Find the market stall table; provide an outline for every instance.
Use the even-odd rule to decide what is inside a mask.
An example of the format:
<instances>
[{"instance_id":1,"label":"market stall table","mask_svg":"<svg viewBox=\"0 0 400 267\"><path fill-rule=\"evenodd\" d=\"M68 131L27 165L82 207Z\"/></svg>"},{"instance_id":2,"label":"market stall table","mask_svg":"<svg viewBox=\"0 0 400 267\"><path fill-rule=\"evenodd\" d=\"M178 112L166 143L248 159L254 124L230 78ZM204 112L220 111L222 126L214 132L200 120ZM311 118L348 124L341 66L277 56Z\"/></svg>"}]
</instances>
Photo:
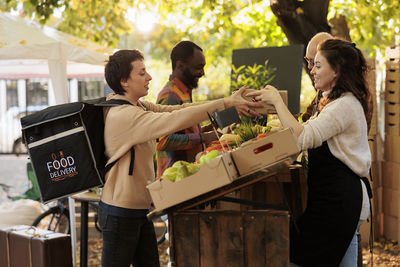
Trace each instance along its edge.
<instances>
[{"instance_id":1,"label":"market stall table","mask_svg":"<svg viewBox=\"0 0 400 267\"><path fill-rule=\"evenodd\" d=\"M229 184L163 210L156 210L150 213L147 217L152 218L168 213L170 224L170 249L171 261L178 266L222 266L219 264L234 264L231 266L263 266L267 264L271 266L286 266L289 262L289 217L297 218L305 207L304 190L300 190L300 184L304 183L301 165L291 165L292 158L287 158L250 174L243 176ZM283 202L275 201L268 203L263 199L255 199L251 193L262 181L267 185L278 184L279 194L283 198ZM218 204L216 210L199 210L197 207L211 201L227 201L241 204L237 210L218 210ZM229 193L242 191L239 198L226 197ZM260 210L251 210L240 208L245 205L249 205ZM250 239L254 240L253 246L248 244ZM271 258L271 253L278 256ZM241 197L250 197L245 200Z\"/></svg>"},{"instance_id":2,"label":"market stall table","mask_svg":"<svg viewBox=\"0 0 400 267\"><path fill-rule=\"evenodd\" d=\"M275 163L250 174L242 176L238 179L227 185L203 194L173 206L166 209L159 210L155 209L147 215L150 219L164 215L173 212L181 210L186 210L210 201L215 200L237 190L247 187L256 183L267 179L271 179L277 177L279 182L290 182L295 181L296 185L299 181L299 172L294 171L290 173L289 177L277 176L278 172L284 168L296 170L302 167L299 165L291 165L293 158L286 158ZM304 201L296 204L302 205ZM297 209L296 210L303 209L301 207Z\"/></svg>"}]
</instances>

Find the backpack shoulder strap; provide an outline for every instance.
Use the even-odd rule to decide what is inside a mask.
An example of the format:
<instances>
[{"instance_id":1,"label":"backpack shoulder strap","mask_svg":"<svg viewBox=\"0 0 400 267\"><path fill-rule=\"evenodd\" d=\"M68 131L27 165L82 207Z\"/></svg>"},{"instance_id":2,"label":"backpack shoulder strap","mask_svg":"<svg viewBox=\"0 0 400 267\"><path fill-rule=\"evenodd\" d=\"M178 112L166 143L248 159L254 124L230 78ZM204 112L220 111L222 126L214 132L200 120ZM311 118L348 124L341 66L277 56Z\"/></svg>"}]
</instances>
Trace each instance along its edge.
<instances>
[{"instance_id":1,"label":"backpack shoulder strap","mask_svg":"<svg viewBox=\"0 0 400 267\"><path fill-rule=\"evenodd\" d=\"M134 105L129 102L130 101L119 99L111 99L94 105L98 106L109 107L110 107L122 105L126 104L130 105Z\"/></svg>"},{"instance_id":2,"label":"backpack shoulder strap","mask_svg":"<svg viewBox=\"0 0 400 267\"><path fill-rule=\"evenodd\" d=\"M110 107L122 105L126 104L130 105L134 105L129 102L130 101L125 100L115 99L111 99L95 105L98 105L96 106ZM129 168L129 172L127 173L131 176L133 174L133 170L135 157L135 151L134 146L130 148L131 158ZM106 165L104 170L104 174L106 174L115 164L120 158L119 158L114 161Z\"/></svg>"}]
</instances>

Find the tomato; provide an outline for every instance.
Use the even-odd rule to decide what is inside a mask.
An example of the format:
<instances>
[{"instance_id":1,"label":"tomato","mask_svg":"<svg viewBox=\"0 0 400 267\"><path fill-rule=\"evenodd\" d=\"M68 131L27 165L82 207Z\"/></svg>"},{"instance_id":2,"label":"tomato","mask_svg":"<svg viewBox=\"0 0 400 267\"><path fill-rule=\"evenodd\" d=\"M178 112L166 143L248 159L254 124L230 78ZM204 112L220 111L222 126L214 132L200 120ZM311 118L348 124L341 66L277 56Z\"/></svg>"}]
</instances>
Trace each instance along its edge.
<instances>
[{"instance_id":1,"label":"tomato","mask_svg":"<svg viewBox=\"0 0 400 267\"><path fill-rule=\"evenodd\" d=\"M213 141L210 145L210 146L206 148L203 152L203 155L207 154L211 151L216 150L221 151L225 151L230 150L229 145L225 143L218 141Z\"/></svg>"},{"instance_id":2,"label":"tomato","mask_svg":"<svg viewBox=\"0 0 400 267\"><path fill-rule=\"evenodd\" d=\"M205 151L206 152L208 153L209 152L213 150L217 150L218 148L215 146L209 146L211 147L207 147Z\"/></svg>"},{"instance_id":3,"label":"tomato","mask_svg":"<svg viewBox=\"0 0 400 267\"><path fill-rule=\"evenodd\" d=\"M263 133L261 133L257 135L256 140L258 140L267 136L267 134Z\"/></svg>"}]
</instances>

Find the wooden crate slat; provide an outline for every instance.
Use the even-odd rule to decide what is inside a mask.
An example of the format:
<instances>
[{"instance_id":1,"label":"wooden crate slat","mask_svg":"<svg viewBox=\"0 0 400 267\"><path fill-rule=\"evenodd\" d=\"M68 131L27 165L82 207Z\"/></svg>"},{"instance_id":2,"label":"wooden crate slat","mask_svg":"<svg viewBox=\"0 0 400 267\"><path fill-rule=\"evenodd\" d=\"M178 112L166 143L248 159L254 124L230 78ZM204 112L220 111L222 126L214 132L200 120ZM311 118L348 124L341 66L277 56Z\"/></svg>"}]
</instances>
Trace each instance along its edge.
<instances>
[{"instance_id":1,"label":"wooden crate slat","mask_svg":"<svg viewBox=\"0 0 400 267\"><path fill-rule=\"evenodd\" d=\"M266 231L266 243L265 247L266 259L266 266L286 267L289 260L289 231L287 230L289 227L289 220L282 220L281 216L275 215L270 216L266 216L265 233Z\"/></svg>"},{"instance_id":2,"label":"wooden crate slat","mask_svg":"<svg viewBox=\"0 0 400 267\"><path fill-rule=\"evenodd\" d=\"M194 210L177 212L171 214L172 242L174 248L172 256L173 266L179 267L194 266L210 267L229 266L236 267L289 266L289 215L287 211L265 210L239 211L221 210L216 211Z\"/></svg>"},{"instance_id":3,"label":"wooden crate slat","mask_svg":"<svg viewBox=\"0 0 400 267\"><path fill-rule=\"evenodd\" d=\"M387 47L385 53L386 58L390 59L388 60L393 60L400 59L400 47L398 46L390 46L392 47Z\"/></svg>"},{"instance_id":4,"label":"wooden crate slat","mask_svg":"<svg viewBox=\"0 0 400 267\"><path fill-rule=\"evenodd\" d=\"M177 261L179 263L178 267L199 267L200 265L199 232L199 219L197 213L176 213L174 220L174 227L175 231L173 232L174 244L174 250L179 252L175 254L176 263Z\"/></svg>"},{"instance_id":5,"label":"wooden crate slat","mask_svg":"<svg viewBox=\"0 0 400 267\"><path fill-rule=\"evenodd\" d=\"M242 219L239 213L235 213L224 211L218 214L206 213L200 214L200 256L201 266L208 266L212 267L223 266L235 266L240 267L244 266L243 232L243 228Z\"/></svg>"},{"instance_id":6,"label":"wooden crate slat","mask_svg":"<svg viewBox=\"0 0 400 267\"><path fill-rule=\"evenodd\" d=\"M244 215L244 237L245 261L245 266L260 267L266 266L266 259L265 246L266 238L265 240L266 232L265 234L266 226L265 228L266 220L264 214L260 213L250 212Z\"/></svg>"}]
</instances>

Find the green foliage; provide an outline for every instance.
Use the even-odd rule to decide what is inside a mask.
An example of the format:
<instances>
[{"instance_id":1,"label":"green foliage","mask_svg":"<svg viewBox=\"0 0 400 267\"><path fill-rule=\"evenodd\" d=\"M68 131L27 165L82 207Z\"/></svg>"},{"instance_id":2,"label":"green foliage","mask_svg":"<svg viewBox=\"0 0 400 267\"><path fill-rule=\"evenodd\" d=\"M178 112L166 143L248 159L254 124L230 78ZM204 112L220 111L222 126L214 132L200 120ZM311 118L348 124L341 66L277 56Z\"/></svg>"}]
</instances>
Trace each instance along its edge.
<instances>
[{"instance_id":1,"label":"green foliage","mask_svg":"<svg viewBox=\"0 0 400 267\"><path fill-rule=\"evenodd\" d=\"M73 1L72 5L63 12L63 20L58 24L57 28L62 31L72 34L79 37L88 39L97 43L111 47L116 47L122 34L132 30L125 18L126 9L127 3L124 1L93 1Z\"/></svg>"},{"instance_id":2,"label":"green foliage","mask_svg":"<svg viewBox=\"0 0 400 267\"><path fill-rule=\"evenodd\" d=\"M199 87L193 91L193 102L197 102L202 101L220 98L228 95L230 82L229 76L230 74L230 66L225 58L221 58L218 62L218 64L207 64L205 70L205 76L199 80ZM153 58L146 58L145 61L147 71L152 77L150 84L150 89L147 96L143 97L146 101L155 102L158 94L166 84L171 73L171 63L165 60L161 60Z\"/></svg>"},{"instance_id":3,"label":"green foliage","mask_svg":"<svg viewBox=\"0 0 400 267\"><path fill-rule=\"evenodd\" d=\"M153 57L160 58L166 58L174 44L183 39L189 39L194 41L205 48L206 58L213 61L219 58L229 58L233 49L268 46L279 46L288 44L287 39L278 25L269 5L269 1L256 0L252 1L233 0L229 1L209 0L198 1L180 0L160 1L126 0L110 1L88 0L2 0L0 4L0 9L6 11L17 10L18 4L22 2L22 10L18 11L25 16L33 17L42 24L49 23L55 25L58 29L71 34L113 47L117 46L122 35L131 34L143 42L148 42ZM331 0L330 5L330 10L328 18L341 14L346 16L349 24L350 34L354 42L372 57L375 53L376 49L380 49L383 55L384 48L395 43L395 36L399 34L400 18L399 0L382 0L378 1L364 0ZM138 32L125 16L129 7L155 12L160 16L158 27L148 36L147 40L141 39ZM57 10L62 12L62 18L55 18L51 15ZM139 47L138 43L133 43L134 47Z\"/></svg>"},{"instance_id":4,"label":"green foliage","mask_svg":"<svg viewBox=\"0 0 400 267\"><path fill-rule=\"evenodd\" d=\"M194 101L198 101L209 100L220 98L229 95L230 77L230 64L226 58L221 58L216 61L206 65L205 72L205 76L199 80L199 88L193 91L193 97Z\"/></svg>"},{"instance_id":5,"label":"green foliage","mask_svg":"<svg viewBox=\"0 0 400 267\"><path fill-rule=\"evenodd\" d=\"M241 141L240 143L250 140L257 137L260 133L265 133L269 131L271 127L263 127L263 126L259 124L251 118L241 116L243 117L240 117L241 121L239 125L235 125L235 129L233 130L234 134L240 136Z\"/></svg>"},{"instance_id":6,"label":"green foliage","mask_svg":"<svg viewBox=\"0 0 400 267\"><path fill-rule=\"evenodd\" d=\"M171 64L168 62L161 60L159 60L152 58L145 60L146 68L148 72L152 77L152 79L150 82L150 90L148 91L148 95L144 97L144 100L149 101L155 103L157 98L158 93L159 93L166 84L171 73Z\"/></svg>"},{"instance_id":7,"label":"green foliage","mask_svg":"<svg viewBox=\"0 0 400 267\"><path fill-rule=\"evenodd\" d=\"M22 10L18 10L22 15L32 17L42 24L54 24L58 30L104 45L111 47L116 47L119 41L120 37L124 32L132 31L126 20L125 15L128 2L124 0L114 1L82 0L6 0L7 3L5 9L6 11L18 9L18 3L22 3ZM62 12L62 18L55 18L53 15L55 11Z\"/></svg>"},{"instance_id":8,"label":"green foliage","mask_svg":"<svg viewBox=\"0 0 400 267\"><path fill-rule=\"evenodd\" d=\"M264 65L253 64L253 66L247 65L249 66L243 65L237 68L232 64L231 85L231 91L237 90L243 86L247 86L253 89L259 89L264 87L265 85L270 84L275 77L276 67L272 67L268 66L268 60L266 60Z\"/></svg>"},{"instance_id":9,"label":"green foliage","mask_svg":"<svg viewBox=\"0 0 400 267\"><path fill-rule=\"evenodd\" d=\"M159 35L155 36L157 42L151 42L152 50L158 54L154 56L165 56L169 54L173 45L183 39L188 39L193 41L200 45L204 50L207 60L213 62L223 58L230 58L233 49L268 46L279 46L287 44L287 40L284 34L278 26L267 1L254 1L250 4L246 1L237 0L229 1L214 1L212 0L195 2L191 1L172 0L158 5L157 13L161 15L161 19ZM163 43L163 48L157 44Z\"/></svg>"},{"instance_id":10,"label":"green foliage","mask_svg":"<svg viewBox=\"0 0 400 267\"><path fill-rule=\"evenodd\" d=\"M138 48L144 51L147 59L149 55L154 60L168 61L171 49L178 42L184 39L192 40L203 48L207 61L206 77L200 80L199 95L194 96L202 100L209 97L217 97L228 94L232 49L287 45L288 41L281 28L277 24L276 19L270 8L270 1L256 0L251 1L235 0L228 1L212 0L195 1L183 0L156 1L152 0L124 0L110 1L88 0L0 0L0 10L8 11L12 10L17 11L23 16L33 18L41 23L56 27L59 30L114 48ZM385 48L395 42L395 37L399 36L400 16L399 0L382 0L378 1L364 0L331 0L328 19L341 14L346 16L352 40L365 52L373 57L378 49L383 55ZM129 21L126 16L128 8L135 8L140 10L153 12L157 15L158 23L152 32L144 34L139 31L138 26ZM62 17L53 16L56 10ZM164 71L170 72L170 65ZM162 88L154 88L156 93ZM309 103L306 99L300 103ZM166 81L168 77L161 79Z\"/></svg>"},{"instance_id":11,"label":"green foliage","mask_svg":"<svg viewBox=\"0 0 400 267\"><path fill-rule=\"evenodd\" d=\"M6 10L13 9L17 9L18 3L22 3L23 7L24 13L29 15L34 14L37 19L41 24L45 24L50 18L54 12L55 9L60 8L68 9L70 4L69 0L18 0L20 1L14 0L5 0L6 4L4 8Z\"/></svg>"},{"instance_id":12,"label":"green foliage","mask_svg":"<svg viewBox=\"0 0 400 267\"><path fill-rule=\"evenodd\" d=\"M400 15L399 0L382 0L378 1L364 0L360 0L356 1L352 0L332 0L330 6L330 12L327 17L329 18L340 14L346 16L350 30L350 35L353 41L365 52L370 56L375 57L377 48L384 55L385 47L395 44L395 36L399 36L400 20Z\"/></svg>"},{"instance_id":13,"label":"green foliage","mask_svg":"<svg viewBox=\"0 0 400 267\"><path fill-rule=\"evenodd\" d=\"M110 1L88 0L6 0L7 4L0 7L6 10L16 9L19 2L23 2L23 10L18 11L25 15L32 16L42 23L53 23L59 30L112 47L122 46L132 48L119 42L121 35L131 35L132 45L136 48L145 43L149 46L152 56L158 59L168 57L173 46L183 39L189 39L197 43L204 48L207 60L213 61L222 58L230 58L233 49L266 46L279 46L287 44L287 40L284 34L278 26L267 1L256 0L249 3L241 0L223 1L208 0L195 2L185 0L157 1L129 0ZM144 38L135 26L125 16L129 7L153 12L159 16L159 22L155 29ZM55 18L50 15L58 8L62 13L62 18Z\"/></svg>"}]
</instances>

